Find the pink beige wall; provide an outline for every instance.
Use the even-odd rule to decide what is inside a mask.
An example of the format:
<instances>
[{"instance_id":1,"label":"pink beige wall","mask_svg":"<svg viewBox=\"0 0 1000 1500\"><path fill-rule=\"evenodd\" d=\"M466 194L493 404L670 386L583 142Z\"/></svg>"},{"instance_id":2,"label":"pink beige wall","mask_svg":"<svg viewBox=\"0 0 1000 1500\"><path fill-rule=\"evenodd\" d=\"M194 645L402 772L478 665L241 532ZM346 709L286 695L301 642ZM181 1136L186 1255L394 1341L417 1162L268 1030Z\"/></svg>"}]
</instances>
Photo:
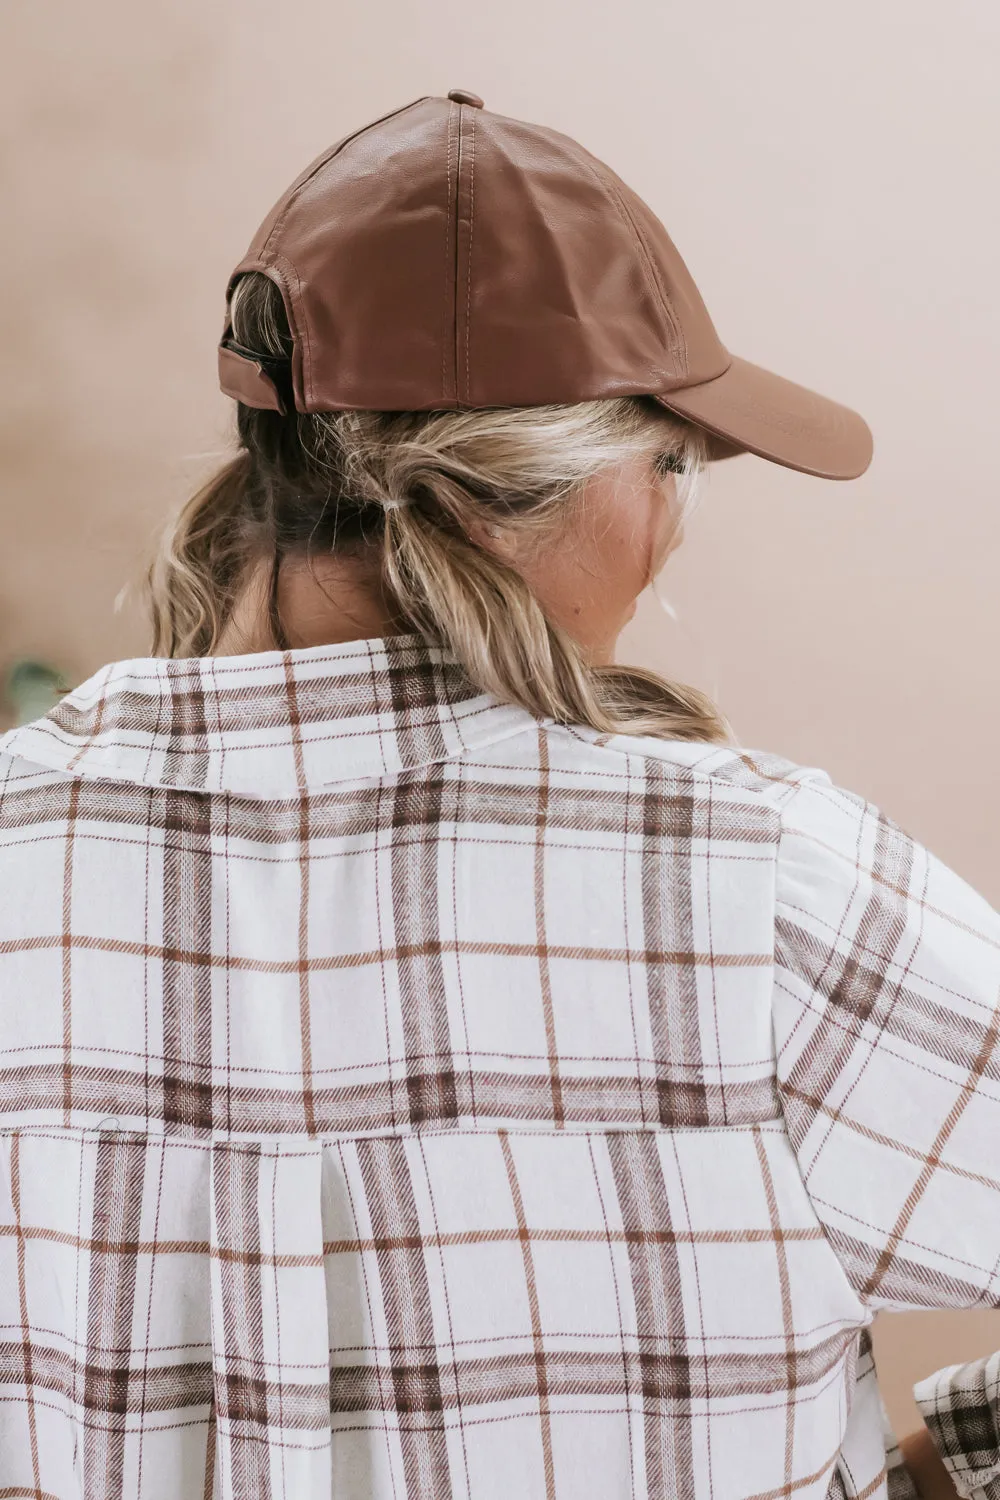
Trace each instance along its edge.
<instances>
[{"instance_id":1,"label":"pink beige wall","mask_svg":"<svg viewBox=\"0 0 1000 1500\"><path fill-rule=\"evenodd\" d=\"M494 109L561 127L612 163L658 210L687 259L730 348L859 407L876 432L876 459L868 475L852 485L827 484L743 457L719 467L664 585L681 616L676 626L645 598L621 652L717 692L743 740L827 768L837 780L868 795L1000 903L996 572L1000 541L994 458L1000 313L997 285L1000 9L986 0L844 0L821 6L794 0L615 0L383 0L369 5L323 0L34 0L3 8L0 43L0 143L5 230L2 311L0 666L26 653L52 659L76 680L107 658L145 649L139 615L112 610L165 512L209 469L227 442L232 409L215 388L214 355L226 276L266 208L303 164L348 129L422 93L472 88ZM893 1416L909 1424L908 1383L922 1371L1000 1345L998 1315L883 1316L878 1345Z\"/></svg>"}]
</instances>

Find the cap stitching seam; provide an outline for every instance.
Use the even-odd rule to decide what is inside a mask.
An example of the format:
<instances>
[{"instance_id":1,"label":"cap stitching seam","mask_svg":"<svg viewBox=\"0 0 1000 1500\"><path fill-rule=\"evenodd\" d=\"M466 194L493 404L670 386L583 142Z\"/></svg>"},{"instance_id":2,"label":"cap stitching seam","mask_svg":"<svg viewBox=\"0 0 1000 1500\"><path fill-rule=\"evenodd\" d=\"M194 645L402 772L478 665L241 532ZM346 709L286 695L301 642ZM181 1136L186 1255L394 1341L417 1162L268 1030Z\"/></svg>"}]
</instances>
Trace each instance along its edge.
<instances>
[{"instance_id":1,"label":"cap stitching seam","mask_svg":"<svg viewBox=\"0 0 1000 1500\"><path fill-rule=\"evenodd\" d=\"M625 200L619 196L613 185L609 185L609 190L618 202L623 215L631 226L651 278L660 297L661 305L674 334L682 358L685 377L689 371L689 359L686 338L681 324L675 317L657 268L641 230L631 213Z\"/></svg>"},{"instance_id":2,"label":"cap stitching seam","mask_svg":"<svg viewBox=\"0 0 1000 1500\"><path fill-rule=\"evenodd\" d=\"M294 266L280 251L272 251L270 257L271 265L282 272L287 295L284 299L294 346L298 346L302 352L302 394L304 406L309 407L313 391L312 373L313 369L312 348L308 321L299 317L299 304L301 297L301 283ZM293 396L294 392L294 358L293 354ZM292 294L294 285L294 299Z\"/></svg>"},{"instance_id":3,"label":"cap stitching seam","mask_svg":"<svg viewBox=\"0 0 1000 1500\"><path fill-rule=\"evenodd\" d=\"M462 364L461 359L462 313L460 295L461 269L462 199L465 147L465 109L459 104L457 116L457 133L455 179L455 224L453 273L454 277L453 344L455 400L456 408L462 404Z\"/></svg>"},{"instance_id":4,"label":"cap stitching seam","mask_svg":"<svg viewBox=\"0 0 1000 1500\"><path fill-rule=\"evenodd\" d=\"M610 181L605 179L583 148L579 148L577 159L591 174L605 193L629 231L638 251L647 282L658 301L673 335L674 342L683 361L685 375L688 368L688 356L685 338L669 304L663 287L654 269L648 248L624 202Z\"/></svg>"},{"instance_id":5,"label":"cap stitching seam","mask_svg":"<svg viewBox=\"0 0 1000 1500\"><path fill-rule=\"evenodd\" d=\"M290 210L301 192L319 171L359 137L423 102L430 96L421 97L375 120L356 130L330 148L315 164L311 171L296 186L290 194L282 212L275 221L260 248L260 253L263 254L273 237L284 224Z\"/></svg>"},{"instance_id":6,"label":"cap stitching seam","mask_svg":"<svg viewBox=\"0 0 1000 1500\"><path fill-rule=\"evenodd\" d=\"M448 315L449 293L449 268L451 252L452 198L452 178L451 174L454 132L453 128L457 107L453 102L449 108L447 128L446 175L446 227L444 241L444 266L442 312L442 363L441 392L443 401L448 398L448 387L447 372L449 337Z\"/></svg>"},{"instance_id":7,"label":"cap stitching seam","mask_svg":"<svg viewBox=\"0 0 1000 1500\"><path fill-rule=\"evenodd\" d=\"M476 116L474 110L471 120L470 155L470 190L468 254L467 259L467 284L465 342L465 362L466 366L465 397L467 402L471 401L470 358L471 332L471 309L472 259L474 224L474 183L476 124Z\"/></svg>"},{"instance_id":8,"label":"cap stitching seam","mask_svg":"<svg viewBox=\"0 0 1000 1500\"><path fill-rule=\"evenodd\" d=\"M624 200L613 183L607 182L606 187L631 229L651 280L659 297L662 309L671 327L683 361L684 375L688 373L689 363L687 345L683 330L675 317L657 270L655 263L640 229Z\"/></svg>"}]
</instances>

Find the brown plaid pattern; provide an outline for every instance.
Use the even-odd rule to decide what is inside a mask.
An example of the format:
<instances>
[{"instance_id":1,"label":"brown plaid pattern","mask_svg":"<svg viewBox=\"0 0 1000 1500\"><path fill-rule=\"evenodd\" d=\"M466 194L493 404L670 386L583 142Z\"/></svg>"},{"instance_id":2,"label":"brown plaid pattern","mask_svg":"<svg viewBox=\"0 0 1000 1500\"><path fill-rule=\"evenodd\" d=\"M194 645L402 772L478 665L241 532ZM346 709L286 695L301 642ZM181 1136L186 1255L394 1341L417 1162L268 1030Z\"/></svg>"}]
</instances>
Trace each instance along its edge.
<instances>
[{"instance_id":1,"label":"brown plaid pattern","mask_svg":"<svg viewBox=\"0 0 1000 1500\"><path fill-rule=\"evenodd\" d=\"M576 1500L672 1496L734 1500L889 1494L882 1412L864 1332L879 1305L975 1305L998 1301L1000 1066L996 1045L1000 921L972 891L880 814L815 771L728 748L612 736L540 720L478 692L451 658L412 635L238 659L115 663L0 750L0 1496L95 1500L363 1500Z\"/></svg>"},{"instance_id":2,"label":"brown plaid pattern","mask_svg":"<svg viewBox=\"0 0 1000 1500\"><path fill-rule=\"evenodd\" d=\"M960 1494L974 1500L1000 1500L1000 1352L986 1358L944 1369L915 1385L914 1393L925 1422Z\"/></svg>"}]
</instances>

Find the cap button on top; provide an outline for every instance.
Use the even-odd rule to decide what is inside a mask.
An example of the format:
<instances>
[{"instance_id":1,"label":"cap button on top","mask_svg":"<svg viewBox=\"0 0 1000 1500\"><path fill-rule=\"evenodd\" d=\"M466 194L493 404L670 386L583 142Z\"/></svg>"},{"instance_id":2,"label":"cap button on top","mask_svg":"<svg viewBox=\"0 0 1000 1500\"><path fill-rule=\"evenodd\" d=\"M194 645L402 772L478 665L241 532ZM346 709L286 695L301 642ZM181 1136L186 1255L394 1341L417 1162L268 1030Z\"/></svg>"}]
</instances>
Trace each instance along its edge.
<instances>
[{"instance_id":1,"label":"cap button on top","mask_svg":"<svg viewBox=\"0 0 1000 1500\"><path fill-rule=\"evenodd\" d=\"M484 108L484 101L477 95L467 90L461 89L451 89L447 95L448 99L454 102L467 105L478 108Z\"/></svg>"}]
</instances>

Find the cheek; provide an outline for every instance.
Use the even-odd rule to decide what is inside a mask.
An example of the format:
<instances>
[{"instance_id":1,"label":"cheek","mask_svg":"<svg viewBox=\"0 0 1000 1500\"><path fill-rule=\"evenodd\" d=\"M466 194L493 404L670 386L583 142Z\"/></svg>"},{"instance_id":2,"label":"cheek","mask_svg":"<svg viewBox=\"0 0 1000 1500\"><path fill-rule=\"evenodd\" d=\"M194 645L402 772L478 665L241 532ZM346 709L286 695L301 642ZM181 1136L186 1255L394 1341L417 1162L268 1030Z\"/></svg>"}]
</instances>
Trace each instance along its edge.
<instances>
[{"instance_id":1,"label":"cheek","mask_svg":"<svg viewBox=\"0 0 1000 1500\"><path fill-rule=\"evenodd\" d=\"M643 496L641 502L632 506L626 515L618 517L605 535L601 570L604 575L609 597L613 595L630 606L660 569L670 549L674 526L670 510L659 493Z\"/></svg>"}]
</instances>

